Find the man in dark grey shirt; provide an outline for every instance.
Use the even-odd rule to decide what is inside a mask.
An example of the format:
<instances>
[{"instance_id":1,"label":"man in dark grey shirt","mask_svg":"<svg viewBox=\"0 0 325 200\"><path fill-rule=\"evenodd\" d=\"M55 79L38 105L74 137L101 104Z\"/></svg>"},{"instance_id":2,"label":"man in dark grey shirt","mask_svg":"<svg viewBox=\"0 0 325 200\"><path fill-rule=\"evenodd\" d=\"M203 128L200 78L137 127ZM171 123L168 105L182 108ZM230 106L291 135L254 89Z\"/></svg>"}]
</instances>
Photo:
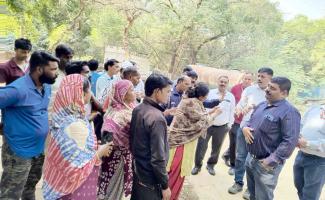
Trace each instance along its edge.
<instances>
[{"instance_id":1,"label":"man in dark grey shirt","mask_svg":"<svg viewBox=\"0 0 325 200\"><path fill-rule=\"evenodd\" d=\"M290 90L291 86L290 80L284 77L274 77L270 82L266 90L266 101L258 105L252 115L248 125L242 129L248 148L249 154L246 160L246 167L248 187L250 194L250 200L269 200L273 199L273 192L276 186L279 175L286 159L290 157L298 142L300 127L300 115L297 109L286 100Z\"/></svg>"}]
</instances>

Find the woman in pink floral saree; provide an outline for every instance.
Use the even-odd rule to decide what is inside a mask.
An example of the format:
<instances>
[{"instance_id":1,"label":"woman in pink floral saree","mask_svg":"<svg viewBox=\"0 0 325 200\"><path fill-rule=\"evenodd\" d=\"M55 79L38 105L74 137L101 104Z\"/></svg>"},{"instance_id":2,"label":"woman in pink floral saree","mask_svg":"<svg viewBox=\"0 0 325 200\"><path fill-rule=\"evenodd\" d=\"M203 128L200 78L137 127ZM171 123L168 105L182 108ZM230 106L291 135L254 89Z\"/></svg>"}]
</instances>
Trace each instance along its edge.
<instances>
[{"instance_id":1,"label":"woman in pink floral saree","mask_svg":"<svg viewBox=\"0 0 325 200\"><path fill-rule=\"evenodd\" d=\"M112 94L106 102L109 102L105 116L102 131L102 142L104 143L112 140L114 145L112 153L109 157L104 157L100 174L99 181L98 199L103 200L118 200L123 198L123 193L125 197L131 194L133 176L132 169L132 155L130 151L130 147L129 138L130 138L129 131L133 107L134 109L135 96L132 83L127 80L120 80L114 86L113 84Z\"/></svg>"}]
</instances>

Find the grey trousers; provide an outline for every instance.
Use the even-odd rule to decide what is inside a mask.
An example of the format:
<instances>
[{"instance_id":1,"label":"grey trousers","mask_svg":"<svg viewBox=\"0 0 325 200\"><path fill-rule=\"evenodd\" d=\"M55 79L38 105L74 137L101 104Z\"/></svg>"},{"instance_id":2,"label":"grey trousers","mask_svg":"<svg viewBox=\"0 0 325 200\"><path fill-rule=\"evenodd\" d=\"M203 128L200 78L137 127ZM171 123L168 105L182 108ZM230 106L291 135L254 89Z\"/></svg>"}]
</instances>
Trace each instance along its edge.
<instances>
[{"instance_id":1,"label":"grey trousers","mask_svg":"<svg viewBox=\"0 0 325 200\"><path fill-rule=\"evenodd\" d=\"M220 152L221 147L225 138L226 134L229 130L229 129L226 123L225 125L219 126L213 126L209 127L207 131L207 135L205 139L201 137L198 140L198 141L195 154L195 166L201 168L202 166L202 162L206 153L210 139L212 138L212 142L211 153L209 158L207 164L212 167L217 164Z\"/></svg>"}]
</instances>

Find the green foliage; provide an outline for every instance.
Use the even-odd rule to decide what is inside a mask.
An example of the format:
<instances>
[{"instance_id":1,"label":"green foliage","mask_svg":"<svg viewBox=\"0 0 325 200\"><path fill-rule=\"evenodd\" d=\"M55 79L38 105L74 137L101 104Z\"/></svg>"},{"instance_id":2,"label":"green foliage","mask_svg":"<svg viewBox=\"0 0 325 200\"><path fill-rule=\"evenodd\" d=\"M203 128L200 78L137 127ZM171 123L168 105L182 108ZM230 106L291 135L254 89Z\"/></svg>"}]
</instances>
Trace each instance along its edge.
<instances>
[{"instance_id":1,"label":"green foliage","mask_svg":"<svg viewBox=\"0 0 325 200\"><path fill-rule=\"evenodd\" d=\"M75 51L76 57L87 59L93 57L103 61L105 48L109 45L123 48L133 54L148 58L154 69L162 70L174 75L180 72L183 66L187 64L203 63L209 66L220 68L249 70L255 72L260 66L271 66L278 75L289 77L293 83L293 98L300 92L306 92L307 86L325 84L325 19L311 20L304 16L299 16L289 21L283 21L282 13L277 10L277 5L266 0L235 1L223 0L191 0L186 1L170 0L112 0L108 1L104 0L58 0L6 0L10 11L9 15L0 15L0 19L6 23L0 23L0 28L4 29L18 37L27 37L31 39L35 47L52 51L58 43L68 43Z\"/></svg>"}]
</instances>

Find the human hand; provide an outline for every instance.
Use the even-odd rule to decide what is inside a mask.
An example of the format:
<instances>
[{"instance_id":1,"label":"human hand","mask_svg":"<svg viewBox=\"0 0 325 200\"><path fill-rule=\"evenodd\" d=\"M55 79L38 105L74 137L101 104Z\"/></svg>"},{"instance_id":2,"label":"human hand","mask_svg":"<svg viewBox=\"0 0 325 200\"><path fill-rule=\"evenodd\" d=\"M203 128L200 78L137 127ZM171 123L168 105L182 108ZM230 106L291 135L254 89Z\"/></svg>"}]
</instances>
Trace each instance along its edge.
<instances>
[{"instance_id":1,"label":"human hand","mask_svg":"<svg viewBox=\"0 0 325 200\"><path fill-rule=\"evenodd\" d=\"M307 146L307 140L305 138L301 137L300 137L298 141L298 145L297 143L298 148L306 148Z\"/></svg>"},{"instance_id":2,"label":"human hand","mask_svg":"<svg viewBox=\"0 0 325 200\"><path fill-rule=\"evenodd\" d=\"M170 200L171 195L171 191L170 188L166 188L168 189L162 190L162 192L163 200Z\"/></svg>"},{"instance_id":3,"label":"human hand","mask_svg":"<svg viewBox=\"0 0 325 200\"><path fill-rule=\"evenodd\" d=\"M240 108L236 107L235 110L235 114L238 118L242 113L242 110Z\"/></svg>"},{"instance_id":4,"label":"human hand","mask_svg":"<svg viewBox=\"0 0 325 200\"><path fill-rule=\"evenodd\" d=\"M267 171L270 171L274 169L274 168L268 165L265 161L265 159L259 161L264 169Z\"/></svg>"},{"instance_id":5,"label":"human hand","mask_svg":"<svg viewBox=\"0 0 325 200\"><path fill-rule=\"evenodd\" d=\"M254 107L253 103L252 105L249 105L244 108L243 107L242 113L245 115L251 111Z\"/></svg>"},{"instance_id":6,"label":"human hand","mask_svg":"<svg viewBox=\"0 0 325 200\"><path fill-rule=\"evenodd\" d=\"M109 156L112 151L113 147L113 142L110 142L103 145L100 145L100 146L97 152L99 158L101 158L105 156L105 157Z\"/></svg>"},{"instance_id":7,"label":"human hand","mask_svg":"<svg viewBox=\"0 0 325 200\"><path fill-rule=\"evenodd\" d=\"M176 107L172 107L174 108L167 109L164 111L164 115L167 116L172 115L170 116L174 116L180 114L180 112L178 108Z\"/></svg>"},{"instance_id":8,"label":"human hand","mask_svg":"<svg viewBox=\"0 0 325 200\"><path fill-rule=\"evenodd\" d=\"M248 144L252 144L254 139L254 137L252 133L253 129L249 127L244 127L243 130L243 134L245 138L246 143Z\"/></svg>"},{"instance_id":9,"label":"human hand","mask_svg":"<svg viewBox=\"0 0 325 200\"><path fill-rule=\"evenodd\" d=\"M219 106L215 106L217 107L212 108L213 113L215 113L215 115L219 115L223 112L221 108Z\"/></svg>"}]
</instances>

